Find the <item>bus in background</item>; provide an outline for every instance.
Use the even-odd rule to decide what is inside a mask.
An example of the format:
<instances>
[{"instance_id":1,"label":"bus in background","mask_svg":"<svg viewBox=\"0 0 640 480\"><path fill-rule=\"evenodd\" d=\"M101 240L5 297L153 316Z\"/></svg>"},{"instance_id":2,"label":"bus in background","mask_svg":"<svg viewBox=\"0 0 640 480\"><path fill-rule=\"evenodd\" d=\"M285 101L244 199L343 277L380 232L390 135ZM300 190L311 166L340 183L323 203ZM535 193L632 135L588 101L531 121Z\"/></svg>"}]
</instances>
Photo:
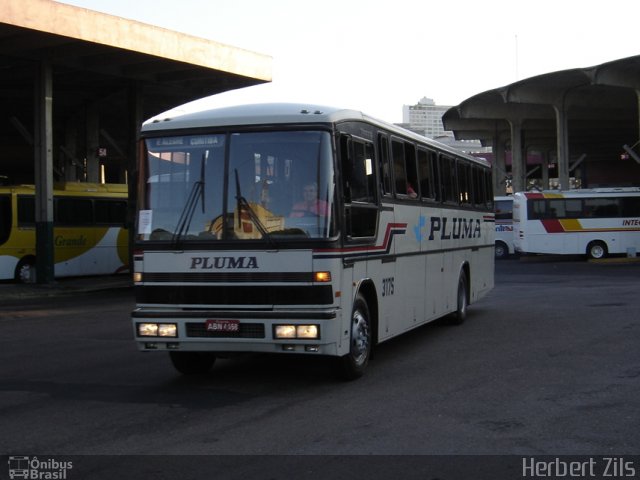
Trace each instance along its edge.
<instances>
[{"instance_id":1,"label":"bus in background","mask_svg":"<svg viewBox=\"0 0 640 480\"><path fill-rule=\"evenodd\" d=\"M566 191L554 191L535 193L521 192L513 194L514 241L516 250L523 253L558 254L584 254L593 259L600 259L612 254L622 254L635 255L640 248L640 188L598 188Z\"/></svg>"},{"instance_id":2,"label":"bus in background","mask_svg":"<svg viewBox=\"0 0 640 480\"><path fill-rule=\"evenodd\" d=\"M53 229L54 277L114 274L129 271L128 231L126 227L127 186L118 184L99 184L71 182L54 186L53 196L54 224ZM0 186L0 280L14 279L19 282L28 283L35 281L36 250L35 189L33 185Z\"/></svg>"},{"instance_id":3,"label":"bus in background","mask_svg":"<svg viewBox=\"0 0 640 480\"><path fill-rule=\"evenodd\" d=\"M373 346L449 313L458 324L465 319L468 305L486 295L494 284L494 213L489 164L400 128L351 110L289 104L265 104L223 108L145 124L142 129L143 155L139 163L138 210L133 259L136 308L132 313L132 326L139 350L168 352L175 368L184 374L206 372L212 367L218 354L229 352L259 352L334 356L344 379L361 376L368 364Z\"/></svg>"},{"instance_id":4,"label":"bus in background","mask_svg":"<svg viewBox=\"0 0 640 480\"><path fill-rule=\"evenodd\" d=\"M495 259L502 259L506 258L510 255L515 253L513 238L513 196L499 196L494 198L495 224Z\"/></svg>"}]
</instances>

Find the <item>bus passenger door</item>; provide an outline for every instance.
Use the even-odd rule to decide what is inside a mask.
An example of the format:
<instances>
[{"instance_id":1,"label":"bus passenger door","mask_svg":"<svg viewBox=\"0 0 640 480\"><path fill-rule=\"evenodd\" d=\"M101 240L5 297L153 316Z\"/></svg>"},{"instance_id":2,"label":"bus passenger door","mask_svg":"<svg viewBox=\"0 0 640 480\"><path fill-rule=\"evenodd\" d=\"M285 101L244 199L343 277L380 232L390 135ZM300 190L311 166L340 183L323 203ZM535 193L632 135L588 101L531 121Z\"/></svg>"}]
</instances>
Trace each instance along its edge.
<instances>
[{"instance_id":1,"label":"bus passenger door","mask_svg":"<svg viewBox=\"0 0 640 480\"><path fill-rule=\"evenodd\" d=\"M348 135L340 135L340 153L342 164L342 188L344 203L344 216L343 221L346 246L351 253L348 259L350 269L345 271L344 279L350 278L353 285L359 286L364 282L372 282L377 298L370 298L369 302L378 302L378 326L379 338L385 338L387 329L387 312L384 294L384 287L389 292L392 286L395 264L384 261L385 247L385 233L386 225L380 221L379 197L377 180L374 147L371 142Z\"/></svg>"}]
</instances>

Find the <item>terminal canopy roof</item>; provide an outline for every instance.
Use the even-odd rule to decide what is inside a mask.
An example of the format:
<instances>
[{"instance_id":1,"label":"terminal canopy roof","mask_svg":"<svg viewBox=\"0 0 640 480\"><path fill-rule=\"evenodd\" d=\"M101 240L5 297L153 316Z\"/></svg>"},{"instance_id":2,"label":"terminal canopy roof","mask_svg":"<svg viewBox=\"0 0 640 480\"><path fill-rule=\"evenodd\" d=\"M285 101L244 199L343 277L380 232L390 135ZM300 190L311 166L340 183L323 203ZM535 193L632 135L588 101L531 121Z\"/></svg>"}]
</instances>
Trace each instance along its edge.
<instances>
[{"instance_id":1,"label":"terminal canopy roof","mask_svg":"<svg viewBox=\"0 0 640 480\"><path fill-rule=\"evenodd\" d=\"M480 93L449 109L443 117L444 129L453 131L457 139L480 139L484 145L493 146L494 153L501 148L512 150L514 145L521 146L524 162L532 150L549 153L552 161L567 165L566 174L571 175L570 166L576 159L584 158L592 167L591 172L598 172L597 162L608 162L611 168L624 152L623 145L634 146L640 138L640 125L638 113L640 82L640 55L585 68L577 68L540 75ZM635 172L637 164L631 161L627 170ZM518 158L518 152L511 151L513 158ZM526 176L526 164L521 173ZM513 138L516 131L520 138Z\"/></svg>"},{"instance_id":2,"label":"terminal canopy roof","mask_svg":"<svg viewBox=\"0 0 640 480\"><path fill-rule=\"evenodd\" d=\"M271 57L207 40L145 24L47 0L3 0L0 12L0 100L2 107L0 118L0 174L28 184L33 171L33 139L36 122L34 108L39 71L45 64L51 70L54 175L64 175L65 164L82 159L92 147L85 138L97 135L97 144L106 147L113 161L122 160L131 144L131 129L136 129L143 120L184 103L217 93L271 81Z\"/></svg>"}]
</instances>

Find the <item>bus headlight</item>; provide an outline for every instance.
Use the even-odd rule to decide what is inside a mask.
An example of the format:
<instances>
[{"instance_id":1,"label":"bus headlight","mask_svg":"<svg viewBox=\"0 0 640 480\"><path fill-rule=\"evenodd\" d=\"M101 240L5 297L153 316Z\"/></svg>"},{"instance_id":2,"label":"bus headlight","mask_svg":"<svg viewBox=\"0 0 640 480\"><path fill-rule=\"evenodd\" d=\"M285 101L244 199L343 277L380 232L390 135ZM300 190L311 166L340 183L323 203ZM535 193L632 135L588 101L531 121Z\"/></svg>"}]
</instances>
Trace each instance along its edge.
<instances>
[{"instance_id":1,"label":"bus headlight","mask_svg":"<svg viewBox=\"0 0 640 480\"><path fill-rule=\"evenodd\" d=\"M293 325L275 325L275 338L282 339L292 339L296 338L296 327Z\"/></svg>"},{"instance_id":2,"label":"bus headlight","mask_svg":"<svg viewBox=\"0 0 640 480\"><path fill-rule=\"evenodd\" d=\"M159 324L158 327L158 336L161 337L177 337L177 325L175 324Z\"/></svg>"},{"instance_id":3,"label":"bus headlight","mask_svg":"<svg viewBox=\"0 0 640 480\"><path fill-rule=\"evenodd\" d=\"M296 330L296 334L297 338L310 339L315 339L320 338L318 334L319 330L317 325L299 325Z\"/></svg>"},{"instance_id":4,"label":"bus headlight","mask_svg":"<svg viewBox=\"0 0 640 480\"><path fill-rule=\"evenodd\" d=\"M137 330L138 336L143 337L169 337L173 338L177 337L177 324L153 323L139 323L137 326Z\"/></svg>"},{"instance_id":5,"label":"bus headlight","mask_svg":"<svg viewBox=\"0 0 640 480\"><path fill-rule=\"evenodd\" d=\"M321 338L319 334L320 330L318 325L274 325L274 337L277 339L316 339Z\"/></svg>"}]
</instances>

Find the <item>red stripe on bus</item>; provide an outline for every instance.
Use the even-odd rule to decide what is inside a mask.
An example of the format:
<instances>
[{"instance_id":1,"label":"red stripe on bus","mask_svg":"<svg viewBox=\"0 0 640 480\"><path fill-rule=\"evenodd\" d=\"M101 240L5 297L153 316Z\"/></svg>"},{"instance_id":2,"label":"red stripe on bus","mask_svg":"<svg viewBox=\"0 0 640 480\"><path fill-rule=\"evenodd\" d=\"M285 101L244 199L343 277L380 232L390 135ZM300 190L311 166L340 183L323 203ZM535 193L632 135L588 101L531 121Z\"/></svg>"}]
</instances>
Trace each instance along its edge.
<instances>
[{"instance_id":1,"label":"red stripe on bus","mask_svg":"<svg viewBox=\"0 0 640 480\"><path fill-rule=\"evenodd\" d=\"M540 193L526 193L525 196L528 199L545 199L544 194Z\"/></svg>"},{"instance_id":2,"label":"red stripe on bus","mask_svg":"<svg viewBox=\"0 0 640 480\"><path fill-rule=\"evenodd\" d=\"M406 230L407 224L397 223L391 223L387 225L384 239L382 245L377 245L373 247L361 247L363 246L345 248L329 249L320 249L314 250L314 253L332 253L339 252L344 253L348 252L350 253L360 251L385 251L389 245L390 240L391 236L391 231L397 229L401 229L402 231L397 233L404 233L404 230Z\"/></svg>"},{"instance_id":3,"label":"red stripe on bus","mask_svg":"<svg viewBox=\"0 0 640 480\"><path fill-rule=\"evenodd\" d=\"M543 225L547 233L560 233L565 231L562 225L559 220L548 219L544 220L540 220Z\"/></svg>"}]
</instances>

